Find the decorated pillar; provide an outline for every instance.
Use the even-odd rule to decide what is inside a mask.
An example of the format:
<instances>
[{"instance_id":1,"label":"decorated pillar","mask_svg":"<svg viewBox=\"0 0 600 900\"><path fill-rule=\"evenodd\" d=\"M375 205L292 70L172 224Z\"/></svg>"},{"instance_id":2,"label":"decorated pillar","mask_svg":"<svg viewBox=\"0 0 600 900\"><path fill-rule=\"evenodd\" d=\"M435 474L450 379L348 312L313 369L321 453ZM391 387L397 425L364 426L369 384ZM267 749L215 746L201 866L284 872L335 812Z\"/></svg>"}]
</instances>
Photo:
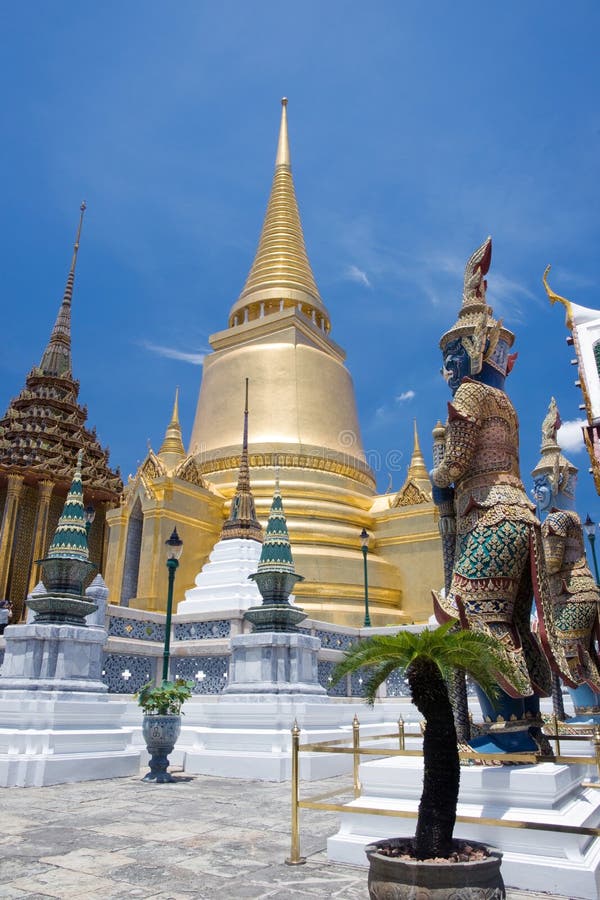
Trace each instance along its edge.
<instances>
[{"instance_id":1,"label":"decorated pillar","mask_svg":"<svg viewBox=\"0 0 600 900\"><path fill-rule=\"evenodd\" d=\"M38 483L38 489L39 495L33 545L32 563L28 587L28 595L33 589L39 581L39 569L38 562L42 557L46 550L49 508L54 486L54 482L50 480L43 480Z\"/></svg>"},{"instance_id":2,"label":"decorated pillar","mask_svg":"<svg viewBox=\"0 0 600 900\"><path fill-rule=\"evenodd\" d=\"M5 506L0 531L0 598L6 597L10 567L11 553L14 539L18 510L23 484L23 476L11 472L7 477L7 490Z\"/></svg>"}]
</instances>

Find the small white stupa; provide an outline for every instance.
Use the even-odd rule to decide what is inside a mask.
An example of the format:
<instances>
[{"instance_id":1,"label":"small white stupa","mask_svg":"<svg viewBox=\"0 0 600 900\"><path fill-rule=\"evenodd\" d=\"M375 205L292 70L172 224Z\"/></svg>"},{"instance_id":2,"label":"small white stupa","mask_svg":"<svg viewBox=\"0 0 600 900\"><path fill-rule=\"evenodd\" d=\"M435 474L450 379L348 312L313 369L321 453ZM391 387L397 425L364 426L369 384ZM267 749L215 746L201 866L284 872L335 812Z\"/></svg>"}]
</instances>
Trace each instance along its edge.
<instances>
[{"instance_id":1,"label":"small white stupa","mask_svg":"<svg viewBox=\"0 0 600 900\"><path fill-rule=\"evenodd\" d=\"M239 610L243 612L250 608L261 604L262 599L257 586L248 576L256 573L261 553L263 534L261 526L256 517L254 500L250 487L248 456L248 379L246 379L246 392L242 451L236 492L232 500L229 516L223 526L220 539L213 548L208 561L195 578L195 587L185 591L185 600L178 604L177 613L186 615L210 612Z\"/></svg>"}]
</instances>

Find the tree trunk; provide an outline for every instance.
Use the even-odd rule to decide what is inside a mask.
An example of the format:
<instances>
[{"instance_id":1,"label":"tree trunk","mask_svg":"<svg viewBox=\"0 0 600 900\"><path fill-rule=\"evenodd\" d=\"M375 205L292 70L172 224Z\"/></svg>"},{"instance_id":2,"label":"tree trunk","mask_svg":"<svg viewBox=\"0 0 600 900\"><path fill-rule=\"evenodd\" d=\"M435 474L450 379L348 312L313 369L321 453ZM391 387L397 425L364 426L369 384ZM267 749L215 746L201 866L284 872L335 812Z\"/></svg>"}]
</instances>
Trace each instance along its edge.
<instances>
[{"instance_id":1,"label":"tree trunk","mask_svg":"<svg viewBox=\"0 0 600 900\"><path fill-rule=\"evenodd\" d=\"M430 660L422 658L414 661L408 668L407 675L413 702L426 721L423 745L424 774L423 779L423 790L419 806L415 844L416 859L448 858L452 851L452 838L455 822L459 788L460 771L456 732L452 708L446 684L437 666Z\"/></svg>"},{"instance_id":2,"label":"tree trunk","mask_svg":"<svg viewBox=\"0 0 600 900\"><path fill-rule=\"evenodd\" d=\"M468 698L466 676L463 669L455 668L449 679L448 686L448 690L454 713L454 718L458 742L463 744L468 743L471 737L471 732L468 703Z\"/></svg>"},{"instance_id":3,"label":"tree trunk","mask_svg":"<svg viewBox=\"0 0 600 900\"><path fill-rule=\"evenodd\" d=\"M552 678L552 691L553 711L558 721L565 721L567 717L565 711L562 690L562 684L559 676L553 673Z\"/></svg>"}]
</instances>

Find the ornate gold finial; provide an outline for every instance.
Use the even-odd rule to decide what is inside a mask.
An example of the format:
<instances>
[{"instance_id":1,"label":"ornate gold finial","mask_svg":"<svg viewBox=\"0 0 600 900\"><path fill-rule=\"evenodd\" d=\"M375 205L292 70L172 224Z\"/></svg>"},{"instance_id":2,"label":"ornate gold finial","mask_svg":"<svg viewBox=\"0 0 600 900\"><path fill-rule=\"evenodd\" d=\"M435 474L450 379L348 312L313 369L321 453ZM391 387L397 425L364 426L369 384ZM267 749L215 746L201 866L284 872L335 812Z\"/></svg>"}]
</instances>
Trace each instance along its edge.
<instances>
[{"instance_id":1,"label":"ornate gold finial","mask_svg":"<svg viewBox=\"0 0 600 900\"><path fill-rule=\"evenodd\" d=\"M284 166L291 167L291 157L289 143L287 120L287 98L282 98L282 108L280 130L275 165L276 169L280 166Z\"/></svg>"},{"instance_id":2,"label":"ornate gold finial","mask_svg":"<svg viewBox=\"0 0 600 900\"><path fill-rule=\"evenodd\" d=\"M179 387L177 387L175 393L173 408L171 418L166 430L163 442L157 455L164 463L170 473L185 456L185 451L182 439L182 433L179 418L178 400L179 396Z\"/></svg>"},{"instance_id":3,"label":"ornate gold finial","mask_svg":"<svg viewBox=\"0 0 600 900\"><path fill-rule=\"evenodd\" d=\"M547 280L547 276L551 269L551 265L547 265L542 279L544 287L551 304L554 305L557 301L564 306L566 311L566 324L569 329L572 329L572 308L571 301L555 293L550 287Z\"/></svg>"},{"instance_id":4,"label":"ornate gold finial","mask_svg":"<svg viewBox=\"0 0 600 900\"><path fill-rule=\"evenodd\" d=\"M419 443L416 418L413 421L414 437L412 458L408 470L408 477L414 479L423 479L429 482L429 478L428 473Z\"/></svg>"},{"instance_id":5,"label":"ornate gold finial","mask_svg":"<svg viewBox=\"0 0 600 900\"><path fill-rule=\"evenodd\" d=\"M255 318L287 308L297 308L303 311L315 324L326 332L330 330L329 316L318 290L306 250L298 206L293 182L287 120L287 98L282 98L281 121L276 155L274 176L266 214L255 258L242 292L230 311L229 322L230 326L241 324L249 318Z\"/></svg>"}]
</instances>

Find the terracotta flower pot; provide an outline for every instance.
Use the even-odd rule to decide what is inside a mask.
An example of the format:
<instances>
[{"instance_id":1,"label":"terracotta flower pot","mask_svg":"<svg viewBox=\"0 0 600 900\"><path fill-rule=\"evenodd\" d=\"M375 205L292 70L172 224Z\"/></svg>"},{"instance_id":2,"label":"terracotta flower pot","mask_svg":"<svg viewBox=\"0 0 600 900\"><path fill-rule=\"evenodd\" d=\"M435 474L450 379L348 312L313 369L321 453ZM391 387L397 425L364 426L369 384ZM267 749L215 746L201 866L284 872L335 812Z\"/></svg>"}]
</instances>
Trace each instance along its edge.
<instances>
[{"instance_id":1,"label":"terracotta flower pot","mask_svg":"<svg viewBox=\"0 0 600 900\"><path fill-rule=\"evenodd\" d=\"M181 729L181 715L143 715L142 732L147 748L151 758L149 762L150 770L142 780L147 781L153 781L157 783L167 783L174 780L167 770L169 763L168 757L173 750Z\"/></svg>"},{"instance_id":2,"label":"terracotta flower pot","mask_svg":"<svg viewBox=\"0 0 600 900\"><path fill-rule=\"evenodd\" d=\"M502 855L499 851L488 848L476 842L468 842L473 849L486 849L490 855L485 858L466 862L443 861L437 862L386 856L379 850L412 844L412 838L394 838L376 842L367 846L365 850L370 863L368 883L370 900L503 900L506 894L500 870ZM455 841L459 846L466 841Z\"/></svg>"}]
</instances>

